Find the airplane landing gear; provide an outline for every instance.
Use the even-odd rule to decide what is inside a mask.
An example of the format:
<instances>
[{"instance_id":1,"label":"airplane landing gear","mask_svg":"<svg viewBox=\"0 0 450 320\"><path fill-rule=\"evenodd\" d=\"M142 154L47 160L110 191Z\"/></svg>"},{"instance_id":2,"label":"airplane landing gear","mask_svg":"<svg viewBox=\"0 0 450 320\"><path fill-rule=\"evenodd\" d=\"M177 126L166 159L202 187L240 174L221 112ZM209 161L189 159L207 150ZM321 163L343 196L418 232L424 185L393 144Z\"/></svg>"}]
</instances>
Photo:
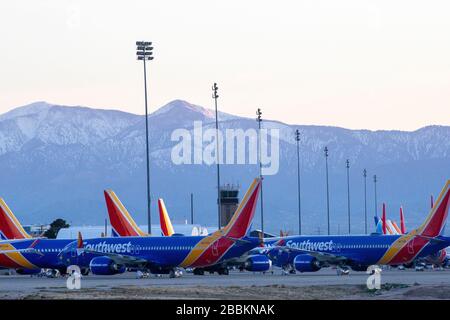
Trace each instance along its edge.
<instances>
[{"instance_id":1,"label":"airplane landing gear","mask_svg":"<svg viewBox=\"0 0 450 320\"><path fill-rule=\"evenodd\" d=\"M336 268L337 274L338 276L349 275L350 273L350 269L347 267L338 267Z\"/></svg>"},{"instance_id":2,"label":"airplane landing gear","mask_svg":"<svg viewBox=\"0 0 450 320\"><path fill-rule=\"evenodd\" d=\"M136 279L140 279L149 278L150 275L149 272L139 270L137 271L136 272Z\"/></svg>"},{"instance_id":3,"label":"airplane landing gear","mask_svg":"<svg viewBox=\"0 0 450 320\"><path fill-rule=\"evenodd\" d=\"M229 275L229 271L228 268L222 268L218 270L218 274L221 275Z\"/></svg>"},{"instance_id":4,"label":"airplane landing gear","mask_svg":"<svg viewBox=\"0 0 450 320\"><path fill-rule=\"evenodd\" d=\"M174 269L170 271L169 276L171 278L180 278L182 275L182 271L178 269Z\"/></svg>"},{"instance_id":5,"label":"airplane landing gear","mask_svg":"<svg viewBox=\"0 0 450 320\"><path fill-rule=\"evenodd\" d=\"M204 275L204 270L202 269L196 268L193 270L193 274L195 275L202 276Z\"/></svg>"}]
</instances>

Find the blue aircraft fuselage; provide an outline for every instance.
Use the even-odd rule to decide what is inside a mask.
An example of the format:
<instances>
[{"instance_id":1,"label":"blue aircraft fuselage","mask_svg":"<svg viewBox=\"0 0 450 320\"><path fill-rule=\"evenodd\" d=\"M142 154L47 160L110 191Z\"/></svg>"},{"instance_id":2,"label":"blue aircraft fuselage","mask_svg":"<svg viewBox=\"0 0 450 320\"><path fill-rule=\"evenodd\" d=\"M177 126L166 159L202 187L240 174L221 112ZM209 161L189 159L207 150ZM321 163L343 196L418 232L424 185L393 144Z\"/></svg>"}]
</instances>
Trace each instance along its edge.
<instances>
[{"instance_id":1,"label":"blue aircraft fuselage","mask_svg":"<svg viewBox=\"0 0 450 320\"><path fill-rule=\"evenodd\" d=\"M276 266L282 267L292 263L298 254L308 254L308 251L334 255L337 257L345 257L348 264L356 266L368 266L378 264L383 264L398 265L399 259L403 259L402 263L410 263L414 258L427 256L435 253L450 245L450 238L440 236L433 240L425 241L413 241L409 240L408 245L401 249L399 245L402 235L362 235L358 236L348 235L340 236L292 236L283 238L283 247L295 249L298 250L283 250L276 247L269 249L268 255ZM396 259L390 259L390 255L402 255Z\"/></svg>"},{"instance_id":2,"label":"blue aircraft fuselage","mask_svg":"<svg viewBox=\"0 0 450 320\"><path fill-rule=\"evenodd\" d=\"M150 267L155 266L161 269L168 269L178 267L202 267L219 264L229 259L241 256L260 244L260 240L256 238L245 238L238 242L234 242L230 240L217 241L209 247L202 244L209 237L174 236L176 237L139 237L105 238L87 239L83 241L83 245L86 250L77 250L77 241L71 240L40 239L34 247L35 252L25 252L9 254L0 254L0 267L34 269L40 268L63 269L70 265L77 265L81 267L88 267L93 258L101 256L101 253L127 256L147 260ZM13 240L9 242L11 249L25 249L30 247L34 240ZM200 261L197 265L194 261Z\"/></svg>"}]
</instances>

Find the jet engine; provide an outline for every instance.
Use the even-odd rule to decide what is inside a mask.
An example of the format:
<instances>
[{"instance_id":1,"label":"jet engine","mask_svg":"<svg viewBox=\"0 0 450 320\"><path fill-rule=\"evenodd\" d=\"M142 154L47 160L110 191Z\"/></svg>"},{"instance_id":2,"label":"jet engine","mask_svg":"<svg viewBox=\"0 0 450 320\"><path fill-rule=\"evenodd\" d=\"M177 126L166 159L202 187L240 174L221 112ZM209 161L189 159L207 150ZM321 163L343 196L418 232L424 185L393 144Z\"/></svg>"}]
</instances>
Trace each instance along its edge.
<instances>
[{"instance_id":1,"label":"jet engine","mask_svg":"<svg viewBox=\"0 0 450 320\"><path fill-rule=\"evenodd\" d=\"M245 270L253 272L264 272L269 271L272 265L272 262L267 256L263 255L253 255L255 256L250 256L246 261L244 265Z\"/></svg>"},{"instance_id":2,"label":"jet engine","mask_svg":"<svg viewBox=\"0 0 450 320\"><path fill-rule=\"evenodd\" d=\"M90 265L90 269L94 275L112 275L124 273L126 270L125 266L120 265L116 264L113 260L108 257L104 256L100 256L102 257L97 257L91 260Z\"/></svg>"},{"instance_id":3,"label":"jet engine","mask_svg":"<svg viewBox=\"0 0 450 320\"><path fill-rule=\"evenodd\" d=\"M294 266L296 270L302 273L305 272L315 272L320 270L321 268L320 262L315 258L307 254L300 254L302 255L297 255L294 260Z\"/></svg>"}]
</instances>

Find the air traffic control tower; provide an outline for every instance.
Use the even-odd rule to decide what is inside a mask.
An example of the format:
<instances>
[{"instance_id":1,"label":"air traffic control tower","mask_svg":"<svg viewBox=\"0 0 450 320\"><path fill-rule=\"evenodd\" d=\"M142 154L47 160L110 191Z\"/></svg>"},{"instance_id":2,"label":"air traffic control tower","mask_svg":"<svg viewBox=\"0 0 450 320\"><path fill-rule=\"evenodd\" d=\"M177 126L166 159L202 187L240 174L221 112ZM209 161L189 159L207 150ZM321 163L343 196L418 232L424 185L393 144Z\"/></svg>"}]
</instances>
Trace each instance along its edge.
<instances>
[{"instance_id":1,"label":"air traffic control tower","mask_svg":"<svg viewBox=\"0 0 450 320\"><path fill-rule=\"evenodd\" d=\"M233 215L237 209L239 205L239 185L232 185L228 184L221 187L220 191L221 199L221 227L225 227L231 219Z\"/></svg>"}]
</instances>

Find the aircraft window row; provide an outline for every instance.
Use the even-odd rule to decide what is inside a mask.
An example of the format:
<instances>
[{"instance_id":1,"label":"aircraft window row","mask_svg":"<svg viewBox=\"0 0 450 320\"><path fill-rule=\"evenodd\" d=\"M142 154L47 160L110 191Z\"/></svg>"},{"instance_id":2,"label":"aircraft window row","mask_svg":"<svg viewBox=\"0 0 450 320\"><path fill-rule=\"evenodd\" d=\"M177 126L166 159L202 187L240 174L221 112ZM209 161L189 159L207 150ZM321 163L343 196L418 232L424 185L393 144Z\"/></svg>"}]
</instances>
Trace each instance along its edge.
<instances>
[{"instance_id":1,"label":"aircraft window row","mask_svg":"<svg viewBox=\"0 0 450 320\"><path fill-rule=\"evenodd\" d=\"M388 248L389 246L390 245L382 244L368 244L366 245L344 245L343 248L354 249L365 248L363 249L372 248Z\"/></svg>"},{"instance_id":2,"label":"aircraft window row","mask_svg":"<svg viewBox=\"0 0 450 320\"><path fill-rule=\"evenodd\" d=\"M158 251L165 250L190 250L194 247L188 246L156 246L154 247L143 247L142 250L149 250L153 251L154 250Z\"/></svg>"},{"instance_id":3,"label":"aircraft window row","mask_svg":"<svg viewBox=\"0 0 450 320\"><path fill-rule=\"evenodd\" d=\"M38 251L43 252L61 252L61 250L59 249L55 249L52 248L48 249L41 249Z\"/></svg>"}]
</instances>

